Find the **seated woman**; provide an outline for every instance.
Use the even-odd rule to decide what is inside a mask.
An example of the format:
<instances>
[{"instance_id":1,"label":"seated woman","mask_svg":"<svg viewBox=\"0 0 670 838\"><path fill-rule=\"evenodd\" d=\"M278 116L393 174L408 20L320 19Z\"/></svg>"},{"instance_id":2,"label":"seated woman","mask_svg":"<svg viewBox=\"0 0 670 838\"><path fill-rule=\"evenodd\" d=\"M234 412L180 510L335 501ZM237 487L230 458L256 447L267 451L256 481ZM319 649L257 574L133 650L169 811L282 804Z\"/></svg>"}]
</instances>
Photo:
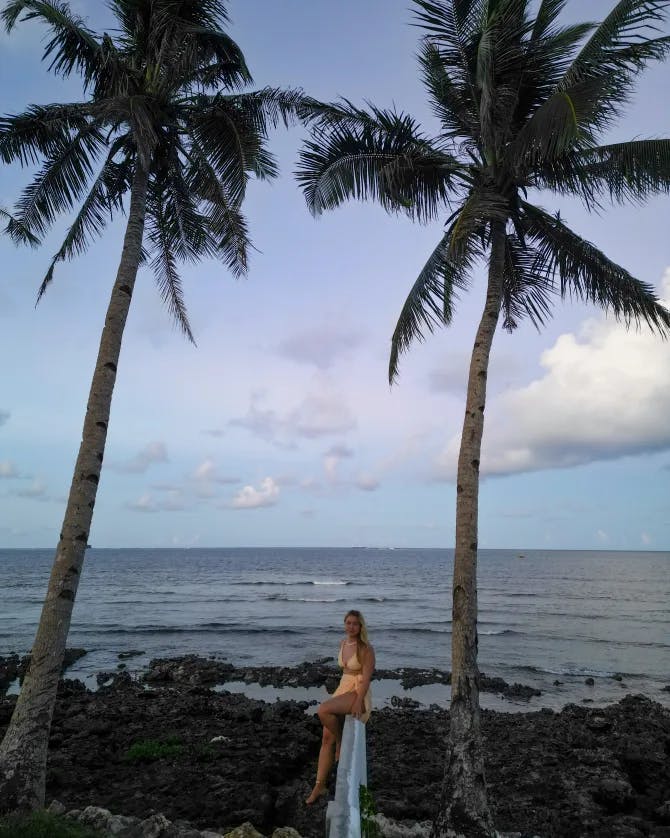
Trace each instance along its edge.
<instances>
[{"instance_id":1,"label":"seated woman","mask_svg":"<svg viewBox=\"0 0 670 838\"><path fill-rule=\"evenodd\" d=\"M343 672L340 682L332 697L321 704L318 709L318 715L323 725L323 738L318 760L316 781L313 790L305 802L310 805L327 792L326 784L333 762L333 747L335 747L335 759L339 759L339 755L344 719L345 715L350 714L365 723L369 718L372 707L370 684L375 665L375 657L373 648L369 642L364 618L360 611L350 609L345 616L344 623L346 637L341 642L337 661Z\"/></svg>"}]
</instances>

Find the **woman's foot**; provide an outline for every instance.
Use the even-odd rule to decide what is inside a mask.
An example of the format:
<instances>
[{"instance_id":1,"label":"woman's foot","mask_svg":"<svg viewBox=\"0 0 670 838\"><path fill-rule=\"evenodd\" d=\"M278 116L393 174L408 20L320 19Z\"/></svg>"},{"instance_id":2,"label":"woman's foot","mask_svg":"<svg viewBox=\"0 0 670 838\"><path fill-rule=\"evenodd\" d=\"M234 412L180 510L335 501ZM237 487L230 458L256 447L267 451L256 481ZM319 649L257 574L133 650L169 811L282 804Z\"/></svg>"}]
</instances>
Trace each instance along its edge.
<instances>
[{"instance_id":1,"label":"woman's foot","mask_svg":"<svg viewBox=\"0 0 670 838\"><path fill-rule=\"evenodd\" d=\"M306 805L311 805L316 802L318 798L327 793L327 788L324 782L317 779L313 789L309 796L305 801Z\"/></svg>"}]
</instances>

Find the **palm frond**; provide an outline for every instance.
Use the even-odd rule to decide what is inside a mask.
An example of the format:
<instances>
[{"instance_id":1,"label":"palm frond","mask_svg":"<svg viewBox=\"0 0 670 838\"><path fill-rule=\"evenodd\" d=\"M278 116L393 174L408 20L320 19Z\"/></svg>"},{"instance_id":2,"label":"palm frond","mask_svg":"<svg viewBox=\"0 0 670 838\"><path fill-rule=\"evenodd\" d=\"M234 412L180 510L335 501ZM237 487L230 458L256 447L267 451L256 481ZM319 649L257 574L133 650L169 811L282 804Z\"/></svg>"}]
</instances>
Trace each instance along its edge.
<instances>
[{"instance_id":1,"label":"palm frond","mask_svg":"<svg viewBox=\"0 0 670 838\"><path fill-rule=\"evenodd\" d=\"M628 326L632 323L639 325L642 321L665 337L670 336L670 312L660 304L652 286L637 279L622 267L611 261L594 245L580 237L566 226L558 216L552 216L536 206L522 202L524 228L537 253L537 267L549 277L559 277L561 296L573 295L582 300L594 303L612 314Z\"/></svg>"},{"instance_id":2,"label":"palm frond","mask_svg":"<svg viewBox=\"0 0 670 838\"><path fill-rule=\"evenodd\" d=\"M484 0L413 0L416 7L415 16L418 25L428 33L433 41L438 44L442 61L449 76L462 92L471 110L477 114L479 110L479 98L475 81L480 29L486 13L488 5Z\"/></svg>"},{"instance_id":3,"label":"palm frond","mask_svg":"<svg viewBox=\"0 0 670 838\"><path fill-rule=\"evenodd\" d=\"M468 289L470 272L475 260L481 251L477 240L473 238L464 246L460 245L458 260L452 257L453 224L444 235L430 256L413 285L402 309L392 336L389 364L389 381L392 385L399 375L399 356L408 350L414 340L425 341L426 329L430 334L437 328L451 323L458 292Z\"/></svg>"},{"instance_id":4,"label":"palm frond","mask_svg":"<svg viewBox=\"0 0 670 838\"><path fill-rule=\"evenodd\" d=\"M48 158L33 180L25 189L18 203L19 216L22 223L41 234L45 233L61 212L72 210L86 189L93 173L96 160L104 145L105 140L99 128L94 124L88 124L66 145L53 155Z\"/></svg>"},{"instance_id":5,"label":"palm frond","mask_svg":"<svg viewBox=\"0 0 670 838\"><path fill-rule=\"evenodd\" d=\"M39 239L23 224L2 207L0 207L0 219L5 220L7 223L4 229L4 233L10 237L15 244L27 244L33 247L37 247L40 243Z\"/></svg>"},{"instance_id":6,"label":"palm frond","mask_svg":"<svg viewBox=\"0 0 670 838\"><path fill-rule=\"evenodd\" d=\"M8 32L12 30L21 16L23 20L37 19L46 24L51 33L44 47L43 60L51 60L48 68L58 75L67 77L74 71L80 72L86 88L94 78L99 68L100 45L94 34L85 24L84 20L71 12L69 5L65 2L53 2L49 0L11 0L2 11L2 17Z\"/></svg>"},{"instance_id":7,"label":"palm frond","mask_svg":"<svg viewBox=\"0 0 670 838\"><path fill-rule=\"evenodd\" d=\"M595 147L572 153L553 161L537 173L536 184L541 187L547 187L563 194L577 194L588 207L599 204L599 196L606 195L614 202L641 202L652 195L670 193L670 139L648 139Z\"/></svg>"},{"instance_id":8,"label":"palm frond","mask_svg":"<svg viewBox=\"0 0 670 838\"><path fill-rule=\"evenodd\" d=\"M424 83L428 91L434 112L441 124L447 136L466 138L475 146L480 133L479 117L468 93L456 84L446 69L438 44L426 36L420 44L419 60Z\"/></svg>"},{"instance_id":9,"label":"palm frond","mask_svg":"<svg viewBox=\"0 0 670 838\"><path fill-rule=\"evenodd\" d=\"M248 251L251 246L246 222L238 206L231 201L202 148L194 143L190 150L190 170L187 176L192 190L199 200L204 203L209 226L217 244L217 253L222 256L226 265L237 278L246 274L248 269Z\"/></svg>"},{"instance_id":10,"label":"palm frond","mask_svg":"<svg viewBox=\"0 0 670 838\"><path fill-rule=\"evenodd\" d=\"M545 271L536 251L516 235L507 234L505 242L505 253L503 273L502 303L503 327L510 333L517 328L521 319L527 316L538 330L547 322L551 314L550 299L555 292L552 281Z\"/></svg>"},{"instance_id":11,"label":"palm frond","mask_svg":"<svg viewBox=\"0 0 670 838\"><path fill-rule=\"evenodd\" d=\"M17 161L23 166L36 163L44 156L52 156L63 149L78 133L86 129L90 121L90 107L84 103L70 103L41 106L33 105L21 114L0 117L0 158L4 162L9 163Z\"/></svg>"},{"instance_id":12,"label":"palm frond","mask_svg":"<svg viewBox=\"0 0 670 838\"><path fill-rule=\"evenodd\" d=\"M191 343L195 343L184 300L182 284L172 246L171 237L168 232L169 226L164 210L160 207L156 207L155 211L149 217L147 221L147 234L152 246L153 257L150 263L162 299L173 319Z\"/></svg>"},{"instance_id":13,"label":"palm frond","mask_svg":"<svg viewBox=\"0 0 670 838\"><path fill-rule=\"evenodd\" d=\"M620 115L629 98L638 74L649 62L665 58L670 50L670 36L657 36L669 5L668 0L620 0L610 13L595 30L567 70L563 79L559 84L559 90L568 90L584 79L599 79L603 84L603 94L597 114L597 127L602 130L609 126L614 118Z\"/></svg>"},{"instance_id":14,"label":"palm frond","mask_svg":"<svg viewBox=\"0 0 670 838\"><path fill-rule=\"evenodd\" d=\"M346 119L327 132L323 127L313 131L311 140L306 141L300 154L297 178L304 190L309 208L315 214L333 208L349 198L362 199L371 198L380 202L388 212L402 211L422 221L434 217L441 206L448 203L456 182L464 177L463 166L452 155L433 145L421 135L414 120L406 115L376 112L352 125Z\"/></svg>"},{"instance_id":15,"label":"palm frond","mask_svg":"<svg viewBox=\"0 0 670 838\"><path fill-rule=\"evenodd\" d=\"M566 5L567 0L541 0L540 5L535 16L535 21L531 33L531 40L545 39L550 32L551 28L558 18Z\"/></svg>"},{"instance_id":16,"label":"palm frond","mask_svg":"<svg viewBox=\"0 0 670 838\"><path fill-rule=\"evenodd\" d=\"M130 189L132 181L132 172L127 163L116 163L113 158L117 151L117 143L110 150L105 163L82 204L59 249L53 258L38 291L36 303L40 301L53 279L55 268L59 262L71 259L85 252L93 239L99 237L112 217L115 210L122 210L122 196Z\"/></svg>"}]
</instances>

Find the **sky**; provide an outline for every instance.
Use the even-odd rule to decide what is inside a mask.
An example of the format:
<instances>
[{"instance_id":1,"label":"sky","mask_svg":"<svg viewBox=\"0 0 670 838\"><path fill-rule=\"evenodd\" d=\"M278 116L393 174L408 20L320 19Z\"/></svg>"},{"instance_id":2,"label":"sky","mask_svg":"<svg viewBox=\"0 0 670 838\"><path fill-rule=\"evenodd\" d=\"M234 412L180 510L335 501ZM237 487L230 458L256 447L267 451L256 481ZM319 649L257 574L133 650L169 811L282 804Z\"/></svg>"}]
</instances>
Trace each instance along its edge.
<instances>
[{"instance_id":1,"label":"sky","mask_svg":"<svg viewBox=\"0 0 670 838\"><path fill-rule=\"evenodd\" d=\"M273 132L270 143L282 170L278 181L250 184L245 209L255 247L248 279L237 280L211 260L183 270L185 296L197 346L190 345L172 325L149 271L141 268L125 334L90 542L96 547L299 546L453 547L455 508L454 468L462 422L468 360L485 293L485 275L479 270L468 294L459 301L453 324L414 346L401 360L399 383L389 388L387 366L391 332L408 291L441 234L441 223L420 226L371 204L351 203L314 220L293 177L303 130ZM539 333L526 321L511 335L499 330L493 345L482 460L479 546L486 548L670 550L670 345L651 333L626 329L594 308L569 300L555 304L553 320ZM68 224L63 218L38 250L19 249L0 237L0 547L49 547L57 544L106 307L119 258L124 220L119 218L83 257L58 267L53 285L36 308L36 290ZM419 32L411 23L409 0L229 0L230 32L244 51L256 85L301 87L316 98L368 101L412 113L430 133L436 126L423 94L415 57ZM590 215L577 203L545 194L538 201L642 280L652 284L670 305L669 198ZM53 78L40 63L42 32L37 24L23 24L10 36L0 35L1 111L17 113L29 104L80 99L79 82ZM609 141L670 135L666 94L670 68L656 64L641 76L627 115L605 139ZM0 173L0 205L11 206L31 172L7 166ZM111 28L103 0L79 0L71 5L97 29ZM599 21L611 7L610 0L590 0L589 15ZM578 19L584 4L570 0L564 20Z\"/></svg>"}]
</instances>

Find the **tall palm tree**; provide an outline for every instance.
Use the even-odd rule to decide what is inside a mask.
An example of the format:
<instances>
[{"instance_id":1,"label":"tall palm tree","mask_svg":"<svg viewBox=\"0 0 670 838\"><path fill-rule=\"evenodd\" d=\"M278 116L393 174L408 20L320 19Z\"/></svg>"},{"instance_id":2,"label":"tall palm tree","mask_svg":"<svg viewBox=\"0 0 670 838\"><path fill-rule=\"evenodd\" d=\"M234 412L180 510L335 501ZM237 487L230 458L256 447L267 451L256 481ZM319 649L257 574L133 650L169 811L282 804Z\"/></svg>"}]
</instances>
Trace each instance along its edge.
<instances>
[{"instance_id":1,"label":"tall palm tree","mask_svg":"<svg viewBox=\"0 0 670 838\"><path fill-rule=\"evenodd\" d=\"M651 286L640 281L538 204L544 190L580 198L590 210L608 199L616 202L639 201L670 189L670 140L644 140L602 145L600 137L624 110L639 70L668 53L670 39L657 33L669 0L621 0L600 24L588 23L564 26L557 22L566 0L542 0L537 6L528 0L414 0L417 23L424 29L418 61L439 130L429 137L411 116L375 107L358 108L346 100L312 109L313 133L301 153L298 175L312 213L318 214L351 198L378 200L389 212L405 212L419 223L444 217L444 233L412 287L392 337L389 379L397 378L399 355L428 331L451 322L457 294L467 289L477 262L486 260L488 277L485 303L472 350L457 476L456 529L453 592L451 713L444 786L432 836L493 834L487 798L480 733L477 654L477 562L479 470L488 365L493 337L499 322L511 332L525 316L538 327L547 320L555 297L570 295L599 305L627 325L643 323L663 334L670 332L670 313L659 304Z\"/></svg>"},{"instance_id":2,"label":"tall palm tree","mask_svg":"<svg viewBox=\"0 0 670 838\"><path fill-rule=\"evenodd\" d=\"M193 340L182 295L178 264L216 256L237 276L246 273L249 239L241 205L249 178L272 179L278 171L267 146L267 129L294 117L301 93L267 88L244 93L251 77L240 48L223 30L228 21L223 0L107 0L119 28L112 34L96 34L62 2L55 0L11 0L1 13L8 31L20 20L38 19L49 29L44 55L56 75L80 74L86 96L82 102L30 106L24 113L0 119L0 160L42 165L19 201L17 221L33 234L42 235L60 213L76 209L76 215L41 284L38 299L50 283L57 262L78 256L128 202L126 232L92 381L80 447L45 602L32 651L31 664L0 750L0 810L30 809L44 805L47 744L67 634L89 534L102 463L123 332L139 265L145 260L153 270L162 297L186 336Z\"/></svg>"}]
</instances>

